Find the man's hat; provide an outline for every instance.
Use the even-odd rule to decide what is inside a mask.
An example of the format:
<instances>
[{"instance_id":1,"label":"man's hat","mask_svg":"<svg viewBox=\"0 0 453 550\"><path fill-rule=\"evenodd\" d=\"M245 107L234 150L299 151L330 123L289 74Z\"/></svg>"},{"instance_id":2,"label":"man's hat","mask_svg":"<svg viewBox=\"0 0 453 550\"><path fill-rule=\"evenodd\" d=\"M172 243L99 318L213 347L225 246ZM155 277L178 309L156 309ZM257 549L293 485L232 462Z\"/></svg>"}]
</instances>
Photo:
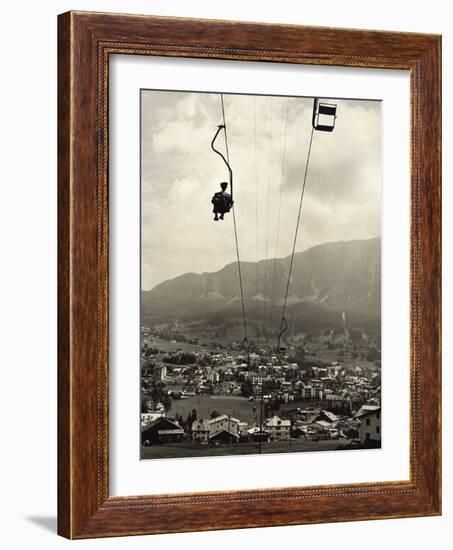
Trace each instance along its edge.
<instances>
[{"instance_id":1,"label":"man's hat","mask_svg":"<svg viewBox=\"0 0 453 550\"><path fill-rule=\"evenodd\" d=\"M228 185L228 183L226 182L221 182L220 185L222 188L226 188Z\"/></svg>"}]
</instances>

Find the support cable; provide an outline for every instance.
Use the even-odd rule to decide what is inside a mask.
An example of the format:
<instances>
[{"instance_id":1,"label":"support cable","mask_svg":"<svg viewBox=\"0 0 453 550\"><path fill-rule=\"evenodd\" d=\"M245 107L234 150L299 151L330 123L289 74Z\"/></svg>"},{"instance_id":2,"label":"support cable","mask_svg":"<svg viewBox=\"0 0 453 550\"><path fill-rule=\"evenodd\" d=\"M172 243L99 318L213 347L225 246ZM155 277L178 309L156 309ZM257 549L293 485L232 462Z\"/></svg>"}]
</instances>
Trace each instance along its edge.
<instances>
[{"instance_id":1,"label":"support cable","mask_svg":"<svg viewBox=\"0 0 453 550\"><path fill-rule=\"evenodd\" d=\"M268 175L267 196L266 219L266 237L265 244L264 267L264 290L263 313L263 333L266 333L266 322L268 314L268 310L266 302L268 291L268 264L267 260L269 237L269 219L270 197L271 164L272 156L272 143L273 121L273 99L271 96L270 101L270 121L269 142L268 165Z\"/></svg>"},{"instance_id":2,"label":"support cable","mask_svg":"<svg viewBox=\"0 0 453 550\"><path fill-rule=\"evenodd\" d=\"M256 332L258 337L260 323L260 305L259 301L260 297L259 290L259 275L258 252L258 174L257 151L257 99L254 95L254 153L255 175L255 253L256 275L256 325L257 329Z\"/></svg>"},{"instance_id":3,"label":"support cable","mask_svg":"<svg viewBox=\"0 0 453 550\"><path fill-rule=\"evenodd\" d=\"M286 112L284 126L284 137L282 157L282 164L280 178L279 203L278 204L277 227L275 245L275 250L273 266L272 286L271 297L271 317L274 304L275 292L276 272L279 237L280 226L281 210L282 199L283 183L285 174L286 156L287 134L289 106L289 98L286 98Z\"/></svg>"},{"instance_id":4,"label":"support cable","mask_svg":"<svg viewBox=\"0 0 453 550\"><path fill-rule=\"evenodd\" d=\"M241 265L239 249L239 245L234 202L232 208L233 215L234 235L235 239L237 262L238 268L238 272L240 287L242 308L242 312L244 331L244 344L248 344L248 330L246 318L246 314L244 296ZM225 110L224 103L223 94L220 94L225 139L226 156L228 164L230 163L229 154L227 132Z\"/></svg>"},{"instance_id":5,"label":"support cable","mask_svg":"<svg viewBox=\"0 0 453 550\"><path fill-rule=\"evenodd\" d=\"M298 213L292 250L287 282L280 324L280 332L278 337L277 350L279 353L280 349L280 342L282 335L287 328L286 318L285 320L287 301L289 292L290 282L293 265L296 246L300 222L302 207L305 191L309 164L312 147L314 131L314 127L312 127L309 144L302 187L301 190Z\"/></svg>"}]
</instances>

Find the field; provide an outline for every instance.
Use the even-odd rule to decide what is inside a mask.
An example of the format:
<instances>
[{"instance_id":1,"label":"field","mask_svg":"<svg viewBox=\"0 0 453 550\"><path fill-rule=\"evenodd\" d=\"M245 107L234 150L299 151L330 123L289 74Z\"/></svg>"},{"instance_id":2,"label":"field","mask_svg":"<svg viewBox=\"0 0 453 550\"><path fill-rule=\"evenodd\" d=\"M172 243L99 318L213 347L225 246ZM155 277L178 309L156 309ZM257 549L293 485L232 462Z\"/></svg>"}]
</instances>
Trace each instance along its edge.
<instances>
[{"instance_id":1,"label":"field","mask_svg":"<svg viewBox=\"0 0 453 550\"><path fill-rule=\"evenodd\" d=\"M173 400L171 409L168 414L172 416L180 415L185 419L192 409L196 409L198 418L210 418L211 413L215 411L235 417L242 421L246 421L252 424L259 420L260 408L260 401L251 402L246 398L239 396L233 396L229 395L221 396L214 396L198 395L187 399L177 400Z\"/></svg>"},{"instance_id":2,"label":"field","mask_svg":"<svg viewBox=\"0 0 453 550\"><path fill-rule=\"evenodd\" d=\"M173 400L172 406L167 415L172 416L180 415L185 419L190 412L195 409L197 413L197 418L210 418L211 413L215 411L232 416L242 421L246 421L250 425L259 424L260 406L260 401L259 397L256 401L250 401L246 398L239 396L232 396L230 395L220 396L198 395L182 400ZM281 415L281 411L290 410L298 407L303 408L307 407L322 408L322 402L317 400L311 400L307 401L295 401L280 405L280 410L276 413Z\"/></svg>"},{"instance_id":3,"label":"field","mask_svg":"<svg viewBox=\"0 0 453 550\"><path fill-rule=\"evenodd\" d=\"M141 447L141 459L176 458L200 457L205 456L221 456L236 455L259 454L259 447L257 443L240 443L229 445L221 445L217 446L207 445L197 445L185 443L180 444L158 445L150 447ZM344 439L337 440L328 440L315 442L299 439L287 441L264 443L262 445L262 454L289 452L307 452L322 451L345 450L351 448L351 439Z\"/></svg>"}]
</instances>

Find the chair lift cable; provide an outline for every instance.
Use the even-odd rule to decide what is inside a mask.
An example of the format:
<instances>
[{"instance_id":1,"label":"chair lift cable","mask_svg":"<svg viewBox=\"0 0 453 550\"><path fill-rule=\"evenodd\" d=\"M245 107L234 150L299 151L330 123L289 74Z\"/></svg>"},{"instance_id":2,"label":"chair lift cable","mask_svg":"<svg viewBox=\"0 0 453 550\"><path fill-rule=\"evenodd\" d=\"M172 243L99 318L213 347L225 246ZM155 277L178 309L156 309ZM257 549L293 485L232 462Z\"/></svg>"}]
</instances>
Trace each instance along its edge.
<instances>
[{"instance_id":1,"label":"chair lift cable","mask_svg":"<svg viewBox=\"0 0 453 550\"><path fill-rule=\"evenodd\" d=\"M234 202L232 208L233 216L234 234L235 238L236 252L241 296L242 310L243 321L244 331L244 342L248 342L248 334L246 316L244 297L242 277L239 248L238 240L237 225L236 220ZM225 141L226 155L229 166L229 154L227 134L226 120L224 103L223 94L220 94L221 100L222 115L223 119ZM233 191L231 188L231 196Z\"/></svg>"},{"instance_id":2,"label":"chair lift cable","mask_svg":"<svg viewBox=\"0 0 453 550\"><path fill-rule=\"evenodd\" d=\"M314 131L315 128L312 126L306 162L304 175L299 204L298 214L297 219L290 263L286 288L280 324L280 332L278 338L277 351L280 351L280 342L282 335L286 330L288 328L285 316L291 276L299 228L302 208L306 185L309 164L312 146Z\"/></svg>"},{"instance_id":3,"label":"chair lift cable","mask_svg":"<svg viewBox=\"0 0 453 550\"><path fill-rule=\"evenodd\" d=\"M268 284L267 286L268 278L268 265L267 258L268 254L269 232L269 219L270 197L271 164L272 156L272 144L273 122L273 98L270 96L270 120L269 143L268 166L267 202L266 213L266 233L264 262L264 290L263 313L263 334L267 328L265 327L268 315L268 309L266 306L267 294Z\"/></svg>"},{"instance_id":4,"label":"chair lift cable","mask_svg":"<svg viewBox=\"0 0 453 550\"><path fill-rule=\"evenodd\" d=\"M258 337L260 324L259 281L258 247L258 174L257 151L257 99L254 95L254 152L255 174L255 245L255 255L256 277L256 326L257 328L256 333Z\"/></svg>"},{"instance_id":5,"label":"chair lift cable","mask_svg":"<svg viewBox=\"0 0 453 550\"><path fill-rule=\"evenodd\" d=\"M275 245L275 250L273 268L272 286L271 297L271 316L274 305L275 291L276 272L280 225L281 211L283 184L285 173L286 156L287 134L289 106L289 99L287 96L286 101L286 111L284 125L284 135L282 157L282 162L280 178L280 183L279 198L277 220L277 227Z\"/></svg>"}]
</instances>

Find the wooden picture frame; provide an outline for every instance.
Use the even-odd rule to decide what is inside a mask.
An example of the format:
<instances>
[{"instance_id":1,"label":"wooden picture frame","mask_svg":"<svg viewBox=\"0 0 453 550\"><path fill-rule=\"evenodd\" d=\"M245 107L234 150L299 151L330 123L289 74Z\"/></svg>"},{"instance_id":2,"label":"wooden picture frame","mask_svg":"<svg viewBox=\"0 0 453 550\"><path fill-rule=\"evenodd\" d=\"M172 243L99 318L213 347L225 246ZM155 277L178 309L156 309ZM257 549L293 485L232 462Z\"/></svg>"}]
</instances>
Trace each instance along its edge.
<instances>
[{"instance_id":1,"label":"wooden picture frame","mask_svg":"<svg viewBox=\"0 0 453 550\"><path fill-rule=\"evenodd\" d=\"M326 28L80 12L60 14L58 24L59 71L58 82L58 253L59 257L58 432L58 533L69 538L81 538L283 525L436 515L441 514L441 309L441 71L441 38L435 35ZM108 217L108 104L109 58L111 54L185 57L410 70L411 120L411 265L410 480L360 484L127 497L109 496L109 404Z\"/></svg>"}]
</instances>

